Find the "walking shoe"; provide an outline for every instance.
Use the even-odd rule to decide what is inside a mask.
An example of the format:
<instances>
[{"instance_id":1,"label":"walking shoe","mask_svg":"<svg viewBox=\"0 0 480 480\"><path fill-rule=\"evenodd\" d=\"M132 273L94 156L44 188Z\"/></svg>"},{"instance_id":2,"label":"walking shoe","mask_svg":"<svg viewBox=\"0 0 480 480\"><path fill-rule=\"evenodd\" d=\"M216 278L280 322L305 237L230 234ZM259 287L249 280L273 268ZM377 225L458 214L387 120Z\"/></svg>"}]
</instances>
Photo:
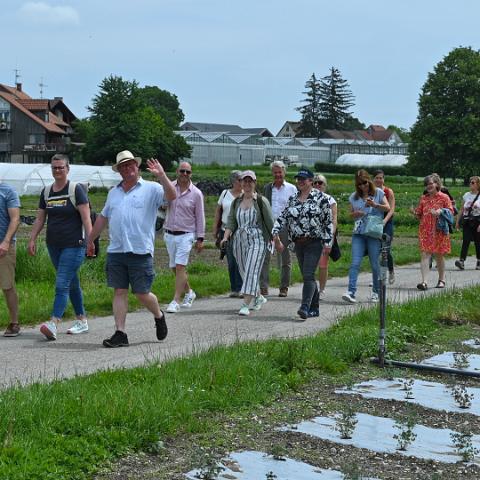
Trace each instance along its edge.
<instances>
[{"instance_id":1,"label":"walking shoe","mask_svg":"<svg viewBox=\"0 0 480 480\"><path fill-rule=\"evenodd\" d=\"M164 313L161 311L162 314L160 318L154 318L155 322L156 330L156 334L157 338L159 341L163 340L167 337L168 331Z\"/></svg>"},{"instance_id":2,"label":"walking shoe","mask_svg":"<svg viewBox=\"0 0 480 480\"><path fill-rule=\"evenodd\" d=\"M308 318L319 317L319 309L310 309L308 313Z\"/></svg>"},{"instance_id":3,"label":"walking shoe","mask_svg":"<svg viewBox=\"0 0 480 480\"><path fill-rule=\"evenodd\" d=\"M73 325L68 329L66 333L69 334L74 334L87 333L89 329L88 324L86 319L84 320L79 320L75 321Z\"/></svg>"},{"instance_id":4,"label":"walking shoe","mask_svg":"<svg viewBox=\"0 0 480 480\"><path fill-rule=\"evenodd\" d=\"M261 309L264 304L267 303L267 299L261 295L260 295L256 297L252 309L253 310L257 311Z\"/></svg>"},{"instance_id":5,"label":"walking shoe","mask_svg":"<svg viewBox=\"0 0 480 480\"><path fill-rule=\"evenodd\" d=\"M347 302L350 303L356 303L355 295L352 293L347 291L346 293L342 295L342 299Z\"/></svg>"},{"instance_id":6,"label":"walking shoe","mask_svg":"<svg viewBox=\"0 0 480 480\"><path fill-rule=\"evenodd\" d=\"M15 337L19 335L20 333L20 327L18 323L9 323L3 335L5 337Z\"/></svg>"},{"instance_id":7,"label":"walking shoe","mask_svg":"<svg viewBox=\"0 0 480 480\"><path fill-rule=\"evenodd\" d=\"M268 296L269 292L268 293L268 288L260 288L260 294L264 296Z\"/></svg>"},{"instance_id":8,"label":"walking shoe","mask_svg":"<svg viewBox=\"0 0 480 480\"><path fill-rule=\"evenodd\" d=\"M193 303L196 298L196 293L192 290L190 290L185 296L181 305L179 305L183 308L191 308Z\"/></svg>"},{"instance_id":9,"label":"walking shoe","mask_svg":"<svg viewBox=\"0 0 480 480\"><path fill-rule=\"evenodd\" d=\"M49 340L56 340L57 334L57 327L54 321L50 321L43 323L40 327L40 332Z\"/></svg>"},{"instance_id":10,"label":"walking shoe","mask_svg":"<svg viewBox=\"0 0 480 480\"><path fill-rule=\"evenodd\" d=\"M168 306L166 310L169 313L178 313L180 310L180 305L174 300L172 300Z\"/></svg>"},{"instance_id":11,"label":"walking shoe","mask_svg":"<svg viewBox=\"0 0 480 480\"><path fill-rule=\"evenodd\" d=\"M307 305L304 304L303 303L297 312L297 313L301 319L305 320L308 318L309 314L309 310Z\"/></svg>"},{"instance_id":12,"label":"walking shoe","mask_svg":"<svg viewBox=\"0 0 480 480\"><path fill-rule=\"evenodd\" d=\"M244 316L248 316L250 313L248 305L244 303L241 307L238 313L238 315Z\"/></svg>"},{"instance_id":13,"label":"walking shoe","mask_svg":"<svg viewBox=\"0 0 480 480\"><path fill-rule=\"evenodd\" d=\"M460 259L455 261L455 265L458 269L463 270L464 270L464 260ZM478 261L477 264L478 266Z\"/></svg>"},{"instance_id":14,"label":"walking shoe","mask_svg":"<svg viewBox=\"0 0 480 480\"><path fill-rule=\"evenodd\" d=\"M378 293L374 292L372 292L370 297L370 301L373 303L378 303L379 301L379 297Z\"/></svg>"},{"instance_id":15,"label":"walking shoe","mask_svg":"<svg viewBox=\"0 0 480 480\"><path fill-rule=\"evenodd\" d=\"M395 275L394 271L390 271L389 274L388 282L391 286L392 285L395 283Z\"/></svg>"},{"instance_id":16,"label":"walking shoe","mask_svg":"<svg viewBox=\"0 0 480 480\"><path fill-rule=\"evenodd\" d=\"M239 292L235 292L235 291L230 293L229 298L243 298L243 295Z\"/></svg>"},{"instance_id":17,"label":"walking shoe","mask_svg":"<svg viewBox=\"0 0 480 480\"><path fill-rule=\"evenodd\" d=\"M129 346L128 338L126 333L122 332L123 331L116 330L114 334L109 338L104 340L103 342L103 346L109 348L125 347Z\"/></svg>"},{"instance_id":18,"label":"walking shoe","mask_svg":"<svg viewBox=\"0 0 480 480\"><path fill-rule=\"evenodd\" d=\"M324 300L325 296L326 295L325 290L320 290L319 293L319 300Z\"/></svg>"},{"instance_id":19,"label":"walking shoe","mask_svg":"<svg viewBox=\"0 0 480 480\"><path fill-rule=\"evenodd\" d=\"M280 288L279 293L279 295L277 296L284 298L288 296L288 287L284 287L286 288Z\"/></svg>"},{"instance_id":20,"label":"walking shoe","mask_svg":"<svg viewBox=\"0 0 480 480\"><path fill-rule=\"evenodd\" d=\"M476 266L476 270L480 270L480 260L477 260Z\"/></svg>"}]
</instances>

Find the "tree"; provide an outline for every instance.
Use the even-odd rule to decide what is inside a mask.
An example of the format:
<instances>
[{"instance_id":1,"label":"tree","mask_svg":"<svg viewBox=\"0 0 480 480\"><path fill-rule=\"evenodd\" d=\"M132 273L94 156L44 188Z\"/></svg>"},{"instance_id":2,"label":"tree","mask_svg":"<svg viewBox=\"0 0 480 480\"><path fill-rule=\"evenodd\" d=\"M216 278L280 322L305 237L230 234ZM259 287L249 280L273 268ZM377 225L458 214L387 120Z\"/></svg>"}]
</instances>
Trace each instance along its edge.
<instances>
[{"instance_id":1,"label":"tree","mask_svg":"<svg viewBox=\"0 0 480 480\"><path fill-rule=\"evenodd\" d=\"M305 85L306 91L302 92L307 97L301 101L304 105L295 109L301 113L300 130L300 135L306 137L320 138L319 137L323 129L320 123L320 84L313 72L312 75Z\"/></svg>"},{"instance_id":2,"label":"tree","mask_svg":"<svg viewBox=\"0 0 480 480\"><path fill-rule=\"evenodd\" d=\"M79 130L85 137L86 146L83 153L86 163L98 165L113 163L116 155L119 151L127 149L144 158L154 157L159 158L165 168L169 168L173 161L190 154L190 148L183 139L174 133L173 129L178 127L179 122L183 119L183 113L179 107L177 98L173 95L156 87L139 88L136 81L127 81L117 76L109 76L102 81L99 87L101 91L94 98L90 109L91 117L78 123Z\"/></svg>"},{"instance_id":3,"label":"tree","mask_svg":"<svg viewBox=\"0 0 480 480\"><path fill-rule=\"evenodd\" d=\"M433 72L429 74L421 92L418 103L419 109L417 119L411 131L411 141L409 145L409 167L418 174L438 173L442 176L464 177L478 173L480 166L480 52L469 47L460 47L453 50L436 65Z\"/></svg>"},{"instance_id":4,"label":"tree","mask_svg":"<svg viewBox=\"0 0 480 480\"><path fill-rule=\"evenodd\" d=\"M354 97L349 88L348 82L342 78L340 71L334 67L331 67L330 74L321 79L320 86L319 97L320 101L319 105L321 124L324 129L346 129L348 122L353 118L349 110L354 104Z\"/></svg>"}]
</instances>

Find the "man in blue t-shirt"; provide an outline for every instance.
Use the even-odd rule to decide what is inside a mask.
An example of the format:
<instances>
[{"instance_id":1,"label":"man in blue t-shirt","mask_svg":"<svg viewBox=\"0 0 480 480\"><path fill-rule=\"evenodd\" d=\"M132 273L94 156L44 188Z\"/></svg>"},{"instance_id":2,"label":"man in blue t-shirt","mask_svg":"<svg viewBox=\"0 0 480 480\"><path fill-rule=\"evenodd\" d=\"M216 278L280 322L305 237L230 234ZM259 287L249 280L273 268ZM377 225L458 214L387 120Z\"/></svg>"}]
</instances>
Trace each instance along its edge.
<instances>
[{"instance_id":1,"label":"man in blue t-shirt","mask_svg":"<svg viewBox=\"0 0 480 480\"><path fill-rule=\"evenodd\" d=\"M3 291L10 317L10 322L4 333L4 337L15 337L20 333L20 329L18 321L18 298L15 286L15 267L16 263L15 234L20 223L20 202L19 197L15 190L10 186L4 183L0 182L0 287Z\"/></svg>"}]
</instances>

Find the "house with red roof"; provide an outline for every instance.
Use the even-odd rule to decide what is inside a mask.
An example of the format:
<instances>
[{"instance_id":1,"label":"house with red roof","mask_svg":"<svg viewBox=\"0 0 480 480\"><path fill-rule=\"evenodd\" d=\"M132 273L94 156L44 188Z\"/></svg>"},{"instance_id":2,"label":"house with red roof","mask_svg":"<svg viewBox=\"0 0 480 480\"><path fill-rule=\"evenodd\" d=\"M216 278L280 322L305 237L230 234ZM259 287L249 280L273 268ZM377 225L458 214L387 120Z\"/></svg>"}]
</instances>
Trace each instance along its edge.
<instances>
[{"instance_id":1,"label":"house with red roof","mask_svg":"<svg viewBox=\"0 0 480 480\"><path fill-rule=\"evenodd\" d=\"M76 117L65 104L62 97L56 97L52 99L36 99L31 97L22 90L22 84L18 83L13 87L0 83L0 162L25 163L43 163L48 162L53 154L66 152L69 148L71 136L73 132L72 125Z\"/></svg>"}]
</instances>

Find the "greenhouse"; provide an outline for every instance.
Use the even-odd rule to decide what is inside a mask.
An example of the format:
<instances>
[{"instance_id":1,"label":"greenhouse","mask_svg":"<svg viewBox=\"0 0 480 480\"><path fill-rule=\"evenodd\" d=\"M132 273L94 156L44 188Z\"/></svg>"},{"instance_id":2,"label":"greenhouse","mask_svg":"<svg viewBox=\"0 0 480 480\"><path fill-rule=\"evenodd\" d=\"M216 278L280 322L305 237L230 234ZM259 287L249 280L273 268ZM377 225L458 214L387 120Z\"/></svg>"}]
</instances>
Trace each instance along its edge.
<instances>
[{"instance_id":1,"label":"greenhouse","mask_svg":"<svg viewBox=\"0 0 480 480\"><path fill-rule=\"evenodd\" d=\"M44 186L52 183L53 181L50 164L0 163L0 181L9 184L17 191L19 195L30 195L40 193ZM111 188L121 181L120 175L112 170L111 166L70 165L69 179L75 182L88 183L90 187L100 187Z\"/></svg>"},{"instance_id":2,"label":"greenhouse","mask_svg":"<svg viewBox=\"0 0 480 480\"><path fill-rule=\"evenodd\" d=\"M399 167L407 164L409 158L405 155L378 155L356 154L344 154L339 157L335 163L338 165L346 165L362 167L378 167L382 166Z\"/></svg>"},{"instance_id":3,"label":"greenhouse","mask_svg":"<svg viewBox=\"0 0 480 480\"><path fill-rule=\"evenodd\" d=\"M334 163L344 153L366 154L358 157L405 157L408 148L407 144L397 144L385 141L301 138L297 137L263 137L253 134L233 134L222 132L176 131L192 148L191 157L187 160L197 164L205 165L213 163L232 166L237 165L245 166L263 164L275 159L288 160L292 163L298 163L312 167L317 163ZM393 161L388 159L388 164Z\"/></svg>"}]
</instances>

